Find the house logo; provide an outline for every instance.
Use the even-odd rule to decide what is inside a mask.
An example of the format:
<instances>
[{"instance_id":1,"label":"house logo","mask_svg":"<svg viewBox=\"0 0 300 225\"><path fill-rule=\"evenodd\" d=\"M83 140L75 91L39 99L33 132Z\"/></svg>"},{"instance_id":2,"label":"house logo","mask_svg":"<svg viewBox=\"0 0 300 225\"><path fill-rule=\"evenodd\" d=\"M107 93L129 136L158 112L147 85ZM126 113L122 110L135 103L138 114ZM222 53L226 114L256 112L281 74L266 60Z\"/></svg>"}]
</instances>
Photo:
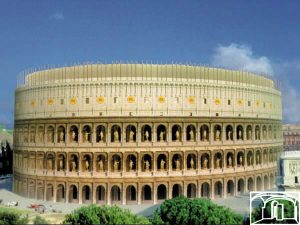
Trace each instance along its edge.
<instances>
[{"instance_id":1,"label":"house logo","mask_svg":"<svg viewBox=\"0 0 300 225\"><path fill-rule=\"evenodd\" d=\"M250 192L250 225L259 224L261 225L266 224L278 224L282 225L291 224L300 224L300 209L299 205L300 199L300 192Z\"/></svg>"}]
</instances>

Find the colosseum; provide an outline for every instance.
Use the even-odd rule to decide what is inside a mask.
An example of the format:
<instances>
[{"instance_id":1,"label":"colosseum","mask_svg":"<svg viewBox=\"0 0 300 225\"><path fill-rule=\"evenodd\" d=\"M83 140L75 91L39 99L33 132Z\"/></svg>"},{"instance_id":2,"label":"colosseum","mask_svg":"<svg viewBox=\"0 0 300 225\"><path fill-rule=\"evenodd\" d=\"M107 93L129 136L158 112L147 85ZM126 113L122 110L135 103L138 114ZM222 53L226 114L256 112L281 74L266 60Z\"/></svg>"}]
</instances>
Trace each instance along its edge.
<instances>
[{"instance_id":1,"label":"colosseum","mask_svg":"<svg viewBox=\"0 0 300 225\"><path fill-rule=\"evenodd\" d=\"M239 195L251 191L274 188L277 172L277 160L282 149L281 110L281 93L276 81L268 77L247 72L191 65L121 64L98 64L76 65L59 68L52 68L24 73L18 84L15 94L14 170L14 192L25 197L57 202L109 204L156 204L181 194L190 198L201 197L213 199Z\"/></svg>"}]
</instances>

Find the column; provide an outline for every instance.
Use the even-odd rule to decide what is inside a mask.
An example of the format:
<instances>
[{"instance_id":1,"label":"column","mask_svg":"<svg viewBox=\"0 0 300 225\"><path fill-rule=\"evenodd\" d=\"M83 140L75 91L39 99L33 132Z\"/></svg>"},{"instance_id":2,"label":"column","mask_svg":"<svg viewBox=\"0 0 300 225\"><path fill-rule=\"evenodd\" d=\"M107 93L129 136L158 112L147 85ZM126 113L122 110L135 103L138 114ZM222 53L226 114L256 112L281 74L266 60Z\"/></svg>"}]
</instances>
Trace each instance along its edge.
<instances>
[{"instance_id":1,"label":"column","mask_svg":"<svg viewBox=\"0 0 300 225\"><path fill-rule=\"evenodd\" d=\"M108 184L107 183L106 190L106 194L107 204L110 205L111 205L111 186Z\"/></svg>"},{"instance_id":2,"label":"column","mask_svg":"<svg viewBox=\"0 0 300 225\"><path fill-rule=\"evenodd\" d=\"M157 188L156 183L153 183L153 204L157 204Z\"/></svg>"},{"instance_id":3,"label":"column","mask_svg":"<svg viewBox=\"0 0 300 225\"><path fill-rule=\"evenodd\" d=\"M137 200L139 206L141 203L141 187L140 183L138 183L137 188Z\"/></svg>"},{"instance_id":4,"label":"column","mask_svg":"<svg viewBox=\"0 0 300 225\"><path fill-rule=\"evenodd\" d=\"M126 189L124 183L122 183L122 205L126 205Z\"/></svg>"},{"instance_id":5,"label":"column","mask_svg":"<svg viewBox=\"0 0 300 225\"><path fill-rule=\"evenodd\" d=\"M57 188L56 181L53 185L53 192L54 190L53 197L53 202L56 202L57 198Z\"/></svg>"},{"instance_id":6,"label":"column","mask_svg":"<svg viewBox=\"0 0 300 225\"><path fill-rule=\"evenodd\" d=\"M95 204L96 204L96 190L97 188L95 183L93 183L92 186L92 203Z\"/></svg>"},{"instance_id":7,"label":"column","mask_svg":"<svg viewBox=\"0 0 300 225\"><path fill-rule=\"evenodd\" d=\"M226 198L227 198L227 184L228 180L223 179L223 197Z\"/></svg>"},{"instance_id":8,"label":"column","mask_svg":"<svg viewBox=\"0 0 300 225\"><path fill-rule=\"evenodd\" d=\"M79 204L82 204L82 188L80 184L78 184L78 200Z\"/></svg>"}]
</instances>

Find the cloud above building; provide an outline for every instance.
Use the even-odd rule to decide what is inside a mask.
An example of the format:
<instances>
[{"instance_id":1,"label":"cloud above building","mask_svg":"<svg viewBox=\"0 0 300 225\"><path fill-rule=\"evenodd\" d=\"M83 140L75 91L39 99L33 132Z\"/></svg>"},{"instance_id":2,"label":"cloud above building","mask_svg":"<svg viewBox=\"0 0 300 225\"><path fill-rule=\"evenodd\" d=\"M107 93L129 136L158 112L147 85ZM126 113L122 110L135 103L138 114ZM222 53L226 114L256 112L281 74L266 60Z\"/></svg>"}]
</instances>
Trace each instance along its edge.
<instances>
[{"instance_id":1,"label":"cloud above building","mask_svg":"<svg viewBox=\"0 0 300 225\"><path fill-rule=\"evenodd\" d=\"M61 12L56 12L50 16L50 19L57 20L64 20L65 18L64 14Z\"/></svg>"}]
</instances>

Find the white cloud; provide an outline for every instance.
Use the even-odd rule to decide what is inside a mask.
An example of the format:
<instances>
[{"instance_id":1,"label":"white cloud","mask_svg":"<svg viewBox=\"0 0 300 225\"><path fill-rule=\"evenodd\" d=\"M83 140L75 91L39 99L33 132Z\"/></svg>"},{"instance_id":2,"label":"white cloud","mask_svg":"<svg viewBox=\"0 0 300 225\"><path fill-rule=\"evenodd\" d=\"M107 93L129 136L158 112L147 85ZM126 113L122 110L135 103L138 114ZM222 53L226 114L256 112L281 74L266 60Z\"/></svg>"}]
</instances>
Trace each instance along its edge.
<instances>
[{"instance_id":1,"label":"white cloud","mask_svg":"<svg viewBox=\"0 0 300 225\"><path fill-rule=\"evenodd\" d=\"M60 12L57 12L53 14L50 16L50 19L59 20L64 20L65 19L64 14Z\"/></svg>"},{"instance_id":2,"label":"white cloud","mask_svg":"<svg viewBox=\"0 0 300 225\"><path fill-rule=\"evenodd\" d=\"M226 46L221 45L216 48L212 58L213 65L219 66L227 68L247 71L266 74L271 75L274 73L270 60L265 56L257 57L253 54L253 52L251 48L245 45L239 45L235 43L231 43L230 45Z\"/></svg>"}]
</instances>

